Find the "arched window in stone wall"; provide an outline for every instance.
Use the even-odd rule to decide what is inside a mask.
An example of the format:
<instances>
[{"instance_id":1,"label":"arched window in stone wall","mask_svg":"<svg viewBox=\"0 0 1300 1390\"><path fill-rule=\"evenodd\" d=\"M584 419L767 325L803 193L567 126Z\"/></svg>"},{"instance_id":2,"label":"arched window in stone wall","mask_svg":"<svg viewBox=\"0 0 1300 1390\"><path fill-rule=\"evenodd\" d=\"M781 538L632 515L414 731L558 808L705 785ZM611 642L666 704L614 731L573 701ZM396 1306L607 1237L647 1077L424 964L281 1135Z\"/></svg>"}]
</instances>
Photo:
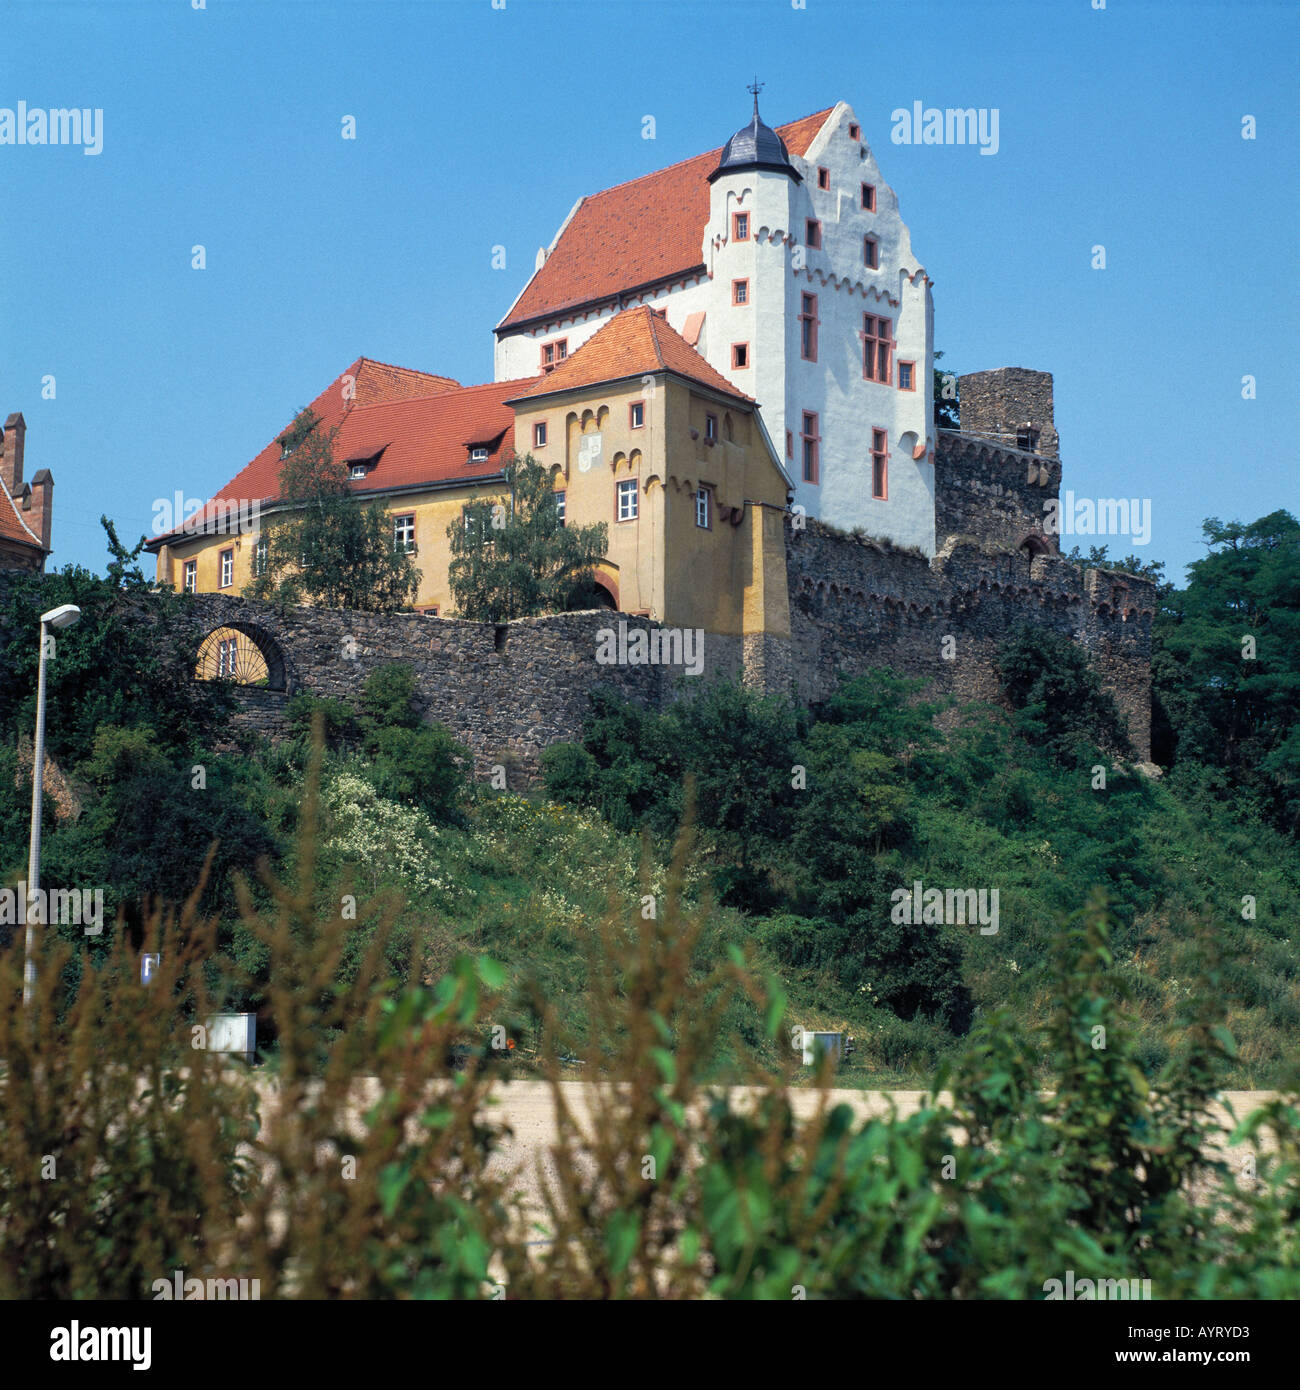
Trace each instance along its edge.
<instances>
[{"instance_id":1,"label":"arched window in stone wall","mask_svg":"<svg viewBox=\"0 0 1300 1390\"><path fill-rule=\"evenodd\" d=\"M283 655L274 639L263 630L252 625L240 623L218 627L208 634L200 644L196 659L195 678L199 680L224 680L239 685L282 691L286 690L286 669Z\"/></svg>"}]
</instances>

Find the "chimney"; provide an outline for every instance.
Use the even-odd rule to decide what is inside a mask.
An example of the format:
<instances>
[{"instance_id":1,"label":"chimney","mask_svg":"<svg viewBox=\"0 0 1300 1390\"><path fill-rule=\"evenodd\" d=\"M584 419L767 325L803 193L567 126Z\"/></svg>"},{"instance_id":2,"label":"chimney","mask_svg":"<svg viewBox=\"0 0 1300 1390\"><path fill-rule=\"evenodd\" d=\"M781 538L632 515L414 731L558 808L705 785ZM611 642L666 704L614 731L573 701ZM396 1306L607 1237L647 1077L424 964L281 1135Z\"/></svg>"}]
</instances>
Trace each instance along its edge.
<instances>
[{"instance_id":1,"label":"chimney","mask_svg":"<svg viewBox=\"0 0 1300 1390\"><path fill-rule=\"evenodd\" d=\"M962 432L994 438L1007 447L1051 458L1059 457L1059 440L1054 423L1053 380L1051 373L1021 368L1006 367L961 376L958 380L960 428Z\"/></svg>"},{"instance_id":2,"label":"chimney","mask_svg":"<svg viewBox=\"0 0 1300 1390\"><path fill-rule=\"evenodd\" d=\"M43 468L34 476L23 500L24 519L33 532L40 537L43 548L47 551L51 550L52 497L53 481L49 470Z\"/></svg>"},{"instance_id":3,"label":"chimney","mask_svg":"<svg viewBox=\"0 0 1300 1390\"><path fill-rule=\"evenodd\" d=\"M8 490L16 498L22 489L24 446L26 425L22 413L14 412L6 419L0 443L0 473Z\"/></svg>"}]
</instances>

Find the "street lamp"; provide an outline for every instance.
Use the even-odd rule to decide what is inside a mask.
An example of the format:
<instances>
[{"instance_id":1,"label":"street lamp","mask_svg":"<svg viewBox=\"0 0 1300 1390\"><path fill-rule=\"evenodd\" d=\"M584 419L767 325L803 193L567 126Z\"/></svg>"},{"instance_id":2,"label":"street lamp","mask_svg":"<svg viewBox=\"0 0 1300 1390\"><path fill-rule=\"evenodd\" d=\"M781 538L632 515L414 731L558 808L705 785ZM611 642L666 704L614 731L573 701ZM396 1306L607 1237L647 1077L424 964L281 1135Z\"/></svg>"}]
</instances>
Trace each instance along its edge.
<instances>
[{"instance_id":1,"label":"street lamp","mask_svg":"<svg viewBox=\"0 0 1300 1390\"><path fill-rule=\"evenodd\" d=\"M45 719L46 660L50 629L61 629L75 624L81 617L80 607L66 603L41 615L40 649L35 739L33 757L33 786L27 891L29 906L39 891ZM30 1002L35 982L35 934L31 914L27 911L23 1000L25 1006Z\"/></svg>"}]
</instances>

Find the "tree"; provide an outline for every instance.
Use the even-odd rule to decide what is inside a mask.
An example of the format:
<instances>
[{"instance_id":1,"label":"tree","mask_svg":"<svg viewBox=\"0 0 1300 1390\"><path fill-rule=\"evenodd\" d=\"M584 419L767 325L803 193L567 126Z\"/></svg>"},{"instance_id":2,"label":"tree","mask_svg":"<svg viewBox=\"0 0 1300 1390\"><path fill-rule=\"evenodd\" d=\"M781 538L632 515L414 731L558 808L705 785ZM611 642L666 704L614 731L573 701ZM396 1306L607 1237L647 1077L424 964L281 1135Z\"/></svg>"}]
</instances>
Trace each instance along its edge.
<instances>
[{"instance_id":1,"label":"tree","mask_svg":"<svg viewBox=\"0 0 1300 1390\"><path fill-rule=\"evenodd\" d=\"M956 379L954 375L942 371L936 366L933 372L933 392L935 423L936 428L957 430L960 426ZM951 394L945 392L946 381L950 376L952 381ZM936 363L944 356L943 351L936 351L933 355Z\"/></svg>"},{"instance_id":2,"label":"tree","mask_svg":"<svg viewBox=\"0 0 1300 1390\"><path fill-rule=\"evenodd\" d=\"M32 731L34 724L39 654L39 614L53 607L75 603L83 612L78 624L55 634L55 645L46 670L49 716L46 727L47 753L66 767L90 755L99 726L151 727L168 753L192 749L224 737L233 698L222 682L195 680L195 631L186 611L193 600L168 588L151 588L134 563L140 547L127 553L109 520L102 518L112 555L106 579L74 565L52 575L13 575L0 589L0 734L6 742Z\"/></svg>"},{"instance_id":3,"label":"tree","mask_svg":"<svg viewBox=\"0 0 1300 1390\"><path fill-rule=\"evenodd\" d=\"M511 455L505 462L505 494L501 499L476 501L465 507L462 519L447 528L451 551L449 578L458 616L477 621L493 622L600 605L601 597L592 572L607 548L607 527L604 522L583 527L566 526L558 511L549 470L530 456Z\"/></svg>"},{"instance_id":4,"label":"tree","mask_svg":"<svg viewBox=\"0 0 1300 1390\"><path fill-rule=\"evenodd\" d=\"M1158 597L1163 598L1173 591L1173 586L1165 578L1165 561L1143 561L1131 553L1122 559L1109 559L1108 545L1090 546L1086 557L1077 545L1063 557L1073 563L1089 568L1101 568L1127 573L1150 580L1156 587Z\"/></svg>"},{"instance_id":5,"label":"tree","mask_svg":"<svg viewBox=\"0 0 1300 1390\"><path fill-rule=\"evenodd\" d=\"M336 430L324 431L309 410L303 410L279 441L284 451L279 485L284 506L263 525L264 552L248 596L291 606L306 601L324 607L383 613L402 609L415 598L421 576L410 553L395 544L390 517L380 501L362 507L353 496L347 467L333 455Z\"/></svg>"},{"instance_id":6,"label":"tree","mask_svg":"<svg viewBox=\"0 0 1300 1390\"><path fill-rule=\"evenodd\" d=\"M1082 650L1063 634L1028 623L1015 631L997 650L996 667L1008 702L1018 713L1022 733L1065 767L1079 766L1097 750L1131 757L1132 750L1122 717L1113 696L1104 689Z\"/></svg>"},{"instance_id":7,"label":"tree","mask_svg":"<svg viewBox=\"0 0 1300 1390\"><path fill-rule=\"evenodd\" d=\"M1202 529L1210 554L1190 565L1188 587L1172 593L1157 615L1154 633L1153 672L1161 750L1175 764L1197 763L1226 771L1236 786L1260 796L1272 816L1295 833L1300 827L1300 672L1300 521L1281 509L1250 524L1207 519Z\"/></svg>"}]
</instances>

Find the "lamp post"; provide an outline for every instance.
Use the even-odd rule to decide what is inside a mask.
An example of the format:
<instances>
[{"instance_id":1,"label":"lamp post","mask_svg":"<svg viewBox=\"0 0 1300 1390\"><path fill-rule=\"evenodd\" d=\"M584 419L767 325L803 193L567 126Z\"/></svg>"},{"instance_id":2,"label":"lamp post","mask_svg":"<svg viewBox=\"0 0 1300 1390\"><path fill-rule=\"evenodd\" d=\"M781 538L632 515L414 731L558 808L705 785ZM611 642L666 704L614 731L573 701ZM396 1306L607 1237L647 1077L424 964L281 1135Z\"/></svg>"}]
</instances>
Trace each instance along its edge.
<instances>
[{"instance_id":1,"label":"lamp post","mask_svg":"<svg viewBox=\"0 0 1300 1390\"><path fill-rule=\"evenodd\" d=\"M66 603L41 615L40 646L35 739L33 754L33 786L27 890L29 907L40 889L40 861L45 719L46 662L50 629L61 629L75 624L81 617L80 607ZM26 925L23 1000L25 1006L31 1001L35 981L35 933L29 910Z\"/></svg>"}]
</instances>

